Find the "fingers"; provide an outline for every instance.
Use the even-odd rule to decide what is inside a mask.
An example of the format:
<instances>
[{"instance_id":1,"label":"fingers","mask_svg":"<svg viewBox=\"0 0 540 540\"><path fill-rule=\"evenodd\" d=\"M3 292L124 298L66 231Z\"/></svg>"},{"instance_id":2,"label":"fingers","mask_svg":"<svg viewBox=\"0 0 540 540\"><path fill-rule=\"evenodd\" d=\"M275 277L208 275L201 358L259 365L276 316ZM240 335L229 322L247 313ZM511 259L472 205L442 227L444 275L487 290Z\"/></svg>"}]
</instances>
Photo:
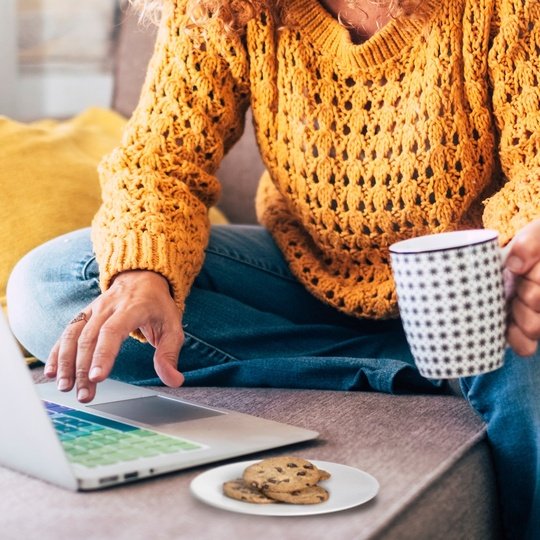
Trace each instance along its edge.
<instances>
[{"instance_id":1,"label":"fingers","mask_svg":"<svg viewBox=\"0 0 540 540\"><path fill-rule=\"evenodd\" d=\"M99 338L107 326L109 318L110 311L102 312L95 310L92 315L80 333L77 344L77 350L75 363L76 367L75 372L76 379L77 397L80 402L89 402L95 397L96 389L96 381L91 375L93 371L96 358L100 359L100 365L108 366L105 377L107 376L111 369L118 351L114 346L110 347L112 351L107 357L107 349L103 350L98 348ZM119 349L121 342L117 346Z\"/></svg>"},{"instance_id":2,"label":"fingers","mask_svg":"<svg viewBox=\"0 0 540 540\"><path fill-rule=\"evenodd\" d=\"M107 311L95 313L90 319L80 334L78 340L76 358L76 377L77 397L80 402L88 402L95 398L96 384L106 379L111 371L122 344L132 330L137 327L137 318L134 313L126 312L115 312Z\"/></svg>"},{"instance_id":3,"label":"fingers","mask_svg":"<svg viewBox=\"0 0 540 540\"><path fill-rule=\"evenodd\" d=\"M96 335L99 331L98 316L93 316L83 328L79 336L77 343L77 349L75 362L76 366L75 372L77 393L78 400L82 402L88 402L95 397L95 384L89 380L89 372L94 352Z\"/></svg>"},{"instance_id":4,"label":"fingers","mask_svg":"<svg viewBox=\"0 0 540 540\"><path fill-rule=\"evenodd\" d=\"M87 315L82 312L68 324L59 340L56 369L57 386L60 391L68 391L73 388L75 381L75 374L73 368L73 359L77 357L77 352L78 342L82 331L88 319Z\"/></svg>"},{"instance_id":5,"label":"fingers","mask_svg":"<svg viewBox=\"0 0 540 540\"><path fill-rule=\"evenodd\" d=\"M510 305L510 317L507 338L509 343L518 355L529 356L535 353L540 335L540 220L535 220L519 231L510 244L510 249L506 263L506 269L511 271L514 275L511 290L513 299Z\"/></svg>"},{"instance_id":6,"label":"fingers","mask_svg":"<svg viewBox=\"0 0 540 540\"><path fill-rule=\"evenodd\" d=\"M46 362L44 370L44 374L49 378L55 378L57 374L58 356L59 349L60 345L60 341L57 341L54 345L50 352Z\"/></svg>"},{"instance_id":7,"label":"fingers","mask_svg":"<svg viewBox=\"0 0 540 540\"><path fill-rule=\"evenodd\" d=\"M514 288L515 295L527 306L535 312L540 312L540 264L536 264L527 275L523 277L519 277L516 281Z\"/></svg>"},{"instance_id":8,"label":"fingers","mask_svg":"<svg viewBox=\"0 0 540 540\"><path fill-rule=\"evenodd\" d=\"M86 324L82 321L68 325L61 338L54 346L49 355L45 368L45 375L50 378L58 377L58 389L69 392L76 384L78 400L82 402L90 402L95 396L96 384L106 379L112 369L116 357L123 341L127 338L131 324L130 317L113 316L107 319L94 312ZM184 339L181 325L179 320L158 338L152 328L152 339L148 335L149 340L156 348L154 363L157 374L166 385L173 387L182 386L185 377L177 369L179 353ZM73 362L75 356L75 378Z\"/></svg>"},{"instance_id":9,"label":"fingers","mask_svg":"<svg viewBox=\"0 0 540 540\"><path fill-rule=\"evenodd\" d=\"M106 379L110 373L123 342L129 335L131 331L138 326L132 322L133 317L125 313L115 313L102 325L98 335L95 344L89 376L92 382L100 382Z\"/></svg>"},{"instance_id":10,"label":"fingers","mask_svg":"<svg viewBox=\"0 0 540 540\"><path fill-rule=\"evenodd\" d=\"M152 345L156 346L155 361L156 370L164 383L170 386L180 386L184 379L177 367L178 356L183 340L180 313L173 300L166 280L161 276L152 272L130 271L118 277L111 287L69 323L58 341L52 349L46 364L45 372L48 377L56 377L58 388L63 391L68 391L76 387L78 400L82 402L89 402L95 397L96 384L106 379L110 373L123 342L134 330L141 329Z\"/></svg>"},{"instance_id":11,"label":"fingers","mask_svg":"<svg viewBox=\"0 0 540 540\"><path fill-rule=\"evenodd\" d=\"M177 367L180 350L183 343L183 334L180 323L177 327L172 327L162 335L157 344L156 351L154 355L154 367L161 380L169 387L178 387L182 385L184 381L184 377Z\"/></svg>"},{"instance_id":12,"label":"fingers","mask_svg":"<svg viewBox=\"0 0 540 540\"><path fill-rule=\"evenodd\" d=\"M510 249L506 263L506 267L516 274L523 275L527 273L532 269L534 265L540 261L540 220L535 220L527 225L516 234L510 245Z\"/></svg>"},{"instance_id":13,"label":"fingers","mask_svg":"<svg viewBox=\"0 0 540 540\"><path fill-rule=\"evenodd\" d=\"M95 397L96 389L96 383L105 380L110 373L123 341L127 338L132 329L133 317L115 314L110 310L100 312L94 309L91 316L86 314L84 319L76 317L65 329L62 335L49 354L45 368L46 377L57 379L57 386L60 391L69 391L76 387L78 400L85 403L90 401Z\"/></svg>"},{"instance_id":14,"label":"fingers","mask_svg":"<svg viewBox=\"0 0 540 540\"><path fill-rule=\"evenodd\" d=\"M522 277L518 279L515 289L515 296L511 305L511 321L507 332L508 342L515 352L521 356L532 356L536 351L540 337L540 279L538 282L534 280ZM540 263L528 274L532 277L537 273L540 268Z\"/></svg>"},{"instance_id":15,"label":"fingers","mask_svg":"<svg viewBox=\"0 0 540 540\"><path fill-rule=\"evenodd\" d=\"M507 337L508 343L515 352L517 354L524 357L531 356L537 351L537 340L529 339L516 324L510 324L507 333Z\"/></svg>"},{"instance_id":16,"label":"fingers","mask_svg":"<svg viewBox=\"0 0 540 540\"><path fill-rule=\"evenodd\" d=\"M88 402L95 397L95 383L89 380L89 371L94 353L95 341L101 324L100 317L88 310L78 314L68 325L50 353L45 370L46 376L57 378L57 386L60 391L70 391L76 385L77 397L81 402Z\"/></svg>"}]
</instances>

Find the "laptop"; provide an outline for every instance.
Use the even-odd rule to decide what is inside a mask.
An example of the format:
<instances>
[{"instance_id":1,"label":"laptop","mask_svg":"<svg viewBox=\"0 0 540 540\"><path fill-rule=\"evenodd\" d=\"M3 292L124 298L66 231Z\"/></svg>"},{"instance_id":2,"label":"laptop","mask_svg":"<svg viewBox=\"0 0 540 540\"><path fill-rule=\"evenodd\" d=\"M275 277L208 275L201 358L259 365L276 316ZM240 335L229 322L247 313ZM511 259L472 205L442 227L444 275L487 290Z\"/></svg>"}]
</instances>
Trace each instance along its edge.
<instances>
[{"instance_id":1,"label":"laptop","mask_svg":"<svg viewBox=\"0 0 540 540\"><path fill-rule=\"evenodd\" d=\"M217 461L316 438L317 432L237 412L209 407L117 381L107 380L98 385L96 398L88 405L77 402L74 392L64 393L57 391L55 383L34 384L24 358L2 312L0 311L0 413L2 432L0 447L0 465L22 472L71 490L94 490Z\"/></svg>"}]
</instances>

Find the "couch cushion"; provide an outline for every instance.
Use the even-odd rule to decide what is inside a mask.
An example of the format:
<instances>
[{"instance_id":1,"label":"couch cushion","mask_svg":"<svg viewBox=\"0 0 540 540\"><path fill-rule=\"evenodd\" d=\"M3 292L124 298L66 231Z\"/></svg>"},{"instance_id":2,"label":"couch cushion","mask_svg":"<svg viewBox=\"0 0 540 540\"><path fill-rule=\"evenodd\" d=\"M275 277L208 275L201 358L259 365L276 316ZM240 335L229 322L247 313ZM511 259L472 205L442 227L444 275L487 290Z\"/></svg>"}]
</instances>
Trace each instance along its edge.
<instances>
[{"instance_id":1,"label":"couch cushion","mask_svg":"<svg viewBox=\"0 0 540 540\"><path fill-rule=\"evenodd\" d=\"M483 424L470 410L464 399L452 396L392 396L373 393L273 389L182 388L161 390L167 393L209 405L233 409L320 431L319 440L238 458L234 461L295 453L308 458L338 462L360 468L374 475L381 484L379 495L369 503L346 511L316 517L266 518L230 513L210 507L194 499L189 492L189 483L197 474L215 465L199 467L152 480L95 493L75 494L4 469L0 469L0 487L11 496L0 498L0 513L3 517L3 538L21 538L39 535L41 540L81 537L127 539L142 538L215 540L235 538L324 539L396 539L435 540L439 538L498 538L499 532L494 484L489 453L485 440ZM34 370L35 379L43 380L39 371Z\"/></svg>"}]
</instances>

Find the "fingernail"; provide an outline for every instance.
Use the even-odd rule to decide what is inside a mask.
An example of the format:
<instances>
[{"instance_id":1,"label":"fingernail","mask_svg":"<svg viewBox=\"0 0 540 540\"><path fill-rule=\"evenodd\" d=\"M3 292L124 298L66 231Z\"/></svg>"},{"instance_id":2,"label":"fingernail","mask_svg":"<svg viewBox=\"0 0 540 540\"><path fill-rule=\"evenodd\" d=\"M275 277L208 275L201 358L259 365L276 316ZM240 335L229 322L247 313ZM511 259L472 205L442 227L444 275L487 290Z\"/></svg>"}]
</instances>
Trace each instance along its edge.
<instances>
[{"instance_id":1,"label":"fingernail","mask_svg":"<svg viewBox=\"0 0 540 540\"><path fill-rule=\"evenodd\" d=\"M86 388L82 388L78 390L77 396L78 400L82 401L88 398L89 396L89 390Z\"/></svg>"},{"instance_id":2,"label":"fingernail","mask_svg":"<svg viewBox=\"0 0 540 540\"><path fill-rule=\"evenodd\" d=\"M519 272L521 271L523 267L523 263L522 259L514 255L511 255L507 260L506 265L509 270L513 272Z\"/></svg>"},{"instance_id":3,"label":"fingernail","mask_svg":"<svg viewBox=\"0 0 540 540\"><path fill-rule=\"evenodd\" d=\"M90 370L89 377L92 380L100 377L102 373L102 368L100 367L94 367Z\"/></svg>"},{"instance_id":4,"label":"fingernail","mask_svg":"<svg viewBox=\"0 0 540 540\"><path fill-rule=\"evenodd\" d=\"M62 378L58 380L57 385L58 390L63 391L68 389L70 385L70 382L68 378Z\"/></svg>"},{"instance_id":5,"label":"fingernail","mask_svg":"<svg viewBox=\"0 0 540 540\"><path fill-rule=\"evenodd\" d=\"M55 371L53 366L51 365L46 365L44 369L44 371L46 375L53 374L54 372Z\"/></svg>"}]
</instances>

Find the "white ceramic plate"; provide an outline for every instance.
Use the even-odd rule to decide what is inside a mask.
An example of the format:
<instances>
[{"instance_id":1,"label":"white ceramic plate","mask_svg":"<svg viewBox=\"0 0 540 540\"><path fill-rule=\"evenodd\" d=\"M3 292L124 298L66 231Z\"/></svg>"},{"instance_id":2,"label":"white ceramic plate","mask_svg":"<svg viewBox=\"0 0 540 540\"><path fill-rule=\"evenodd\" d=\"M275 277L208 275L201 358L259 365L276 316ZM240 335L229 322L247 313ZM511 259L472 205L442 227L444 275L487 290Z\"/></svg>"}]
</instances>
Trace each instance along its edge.
<instances>
[{"instance_id":1,"label":"white ceramic plate","mask_svg":"<svg viewBox=\"0 0 540 540\"><path fill-rule=\"evenodd\" d=\"M262 460L252 460L216 467L201 474L192 480L190 487L191 493L200 500L212 506L230 511L248 514L274 516L300 516L320 514L335 512L351 508L364 503L375 497L379 489L379 483L373 476L359 469L336 463L323 461L309 460L318 467L327 471L332 475L329 479L318 483L330 492L329 500L322 503L310 505L278 504L255 504L231 499L223 494L222 487L224 482L242 477L245 467Z\"/></svg>"}]
</instances>

